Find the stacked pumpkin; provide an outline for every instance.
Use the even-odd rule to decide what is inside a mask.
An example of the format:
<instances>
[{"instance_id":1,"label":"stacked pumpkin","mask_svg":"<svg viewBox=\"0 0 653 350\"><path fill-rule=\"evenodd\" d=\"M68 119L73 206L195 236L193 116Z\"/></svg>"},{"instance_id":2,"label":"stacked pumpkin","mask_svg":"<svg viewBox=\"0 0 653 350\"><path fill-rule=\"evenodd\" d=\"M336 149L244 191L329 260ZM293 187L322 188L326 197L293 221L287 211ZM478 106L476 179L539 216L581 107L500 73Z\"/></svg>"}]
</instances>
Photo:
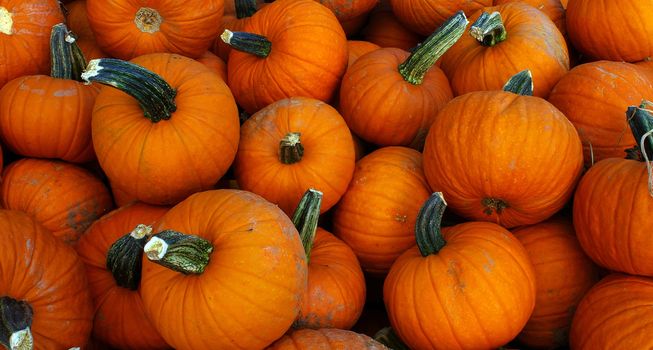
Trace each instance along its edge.
<instances>
[{"instance_id":1,"label":"stacked pumpkin","mask_svg":"<svg viewBox=\"0 0 653 350\"><path fill-rule=\"evenodd\" d=\"M653 202L653 116L650 111L653 87L651 3L633 0L630 7L584 0L407 1L207 0L186 3L65 0L66 13L52 0L0 1L0 45L13 54L0 54L0 140L3 147L0 221L5 235L0 262L0 346L9 349L58 348L143 349L489 349L501 347L594 349L650 347L651 307L653 303L649 208ZM617 29L627 25L628 39ZM617 22L619 13L631 20Z\"/></svg>"}]
</instances>

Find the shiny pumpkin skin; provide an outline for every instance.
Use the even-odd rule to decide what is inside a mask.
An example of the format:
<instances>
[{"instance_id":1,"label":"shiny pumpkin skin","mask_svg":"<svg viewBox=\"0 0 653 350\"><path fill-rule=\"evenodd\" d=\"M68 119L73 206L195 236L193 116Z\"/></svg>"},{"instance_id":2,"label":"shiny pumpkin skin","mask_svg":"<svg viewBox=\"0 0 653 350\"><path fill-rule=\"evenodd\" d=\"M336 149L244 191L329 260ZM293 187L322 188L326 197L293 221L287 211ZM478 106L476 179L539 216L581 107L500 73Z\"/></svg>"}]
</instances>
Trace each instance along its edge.
<instances>
[{"instance_id":1,"label":"shiny pumpkin skin","mask_svg":"<svg viewBox=\"0 0 653 350\"><path fill-rule=\"evenodd\" d=\"M192 193L211 188L226 172L235 157L239 138L239 125L238 112L233 96L221 78L202 64L186 57L172 54L152 54L139 57L131 61L157 73L176 90L175 102L177 109L169 119L154 123L146 118L137 100L113 87L103 86L96 99L92 120L92 138L98 161L112 184L130 196L146 203L158 205L165 205L177 203Z\"/></svg>"},{"instance_id":2,"label":"shiny pumpkin skin","mask_svg":"<svg viewBox=\"0 0 653 350\"><path fill-rule=\"evenodd\" d=\"M653 317L653 280L648 277L632 276L614 273L606 277L593 287L585 296L577 308L571 329L570 338L570 348L574 350L633 349L647 349L653 347L653 339L649 336L653 330L653 324L647 321Z\"/></svg>"},{"instance_id":3,"label":"shiny pumpkin skin","mask_svg":"<svg viewBox=\"0 0 653 350\"><path fill-rule=\"evenodd\" d=\"M256 193L279 206L287 215L292 215L301 197L308 188L313 188L323 193L321 212L325 212L337 203L347 188L354 171L355 159L355 150L351 134L344 120L334 108L323 102L312 98L294 97L275 102L253 115L242 125L240 141L234 165L234 173L240 188ZM292 164L284 164L280 159L280 141L290 132L300 133L300 140L303 147L303 155L299 161Z\"/></svg>"},{"instance_id":4,"label":"shiny pumpkin skin","mask_svg":"<svg viewBox=\"0 0 653 350\"><path fill-rule=\"evenodd\" d=\"M339 84L347 64L347 47L345 34L332 11L312 0L277 0L261 9L246 22L242 31L263 35L273 44L270 54L265 58L231 49L228 64L228 73L229 85L238 103L247 113L251 114L278 100L295 96L309 97L328 102L332 97Z\"/></svg>"},{"instance_id":5,"label":"shiny pumpkin skin","mask_svg":"<svg viewBox=\"0 0 653 350\"><path fill-rule=\"evenodd\" d=\"M569 330L577 305L585 294L599 279L598 268L584 252L575 236L572 220L557 217L534 225L519 228L512 231L514 235L522 244L526 250L535 269L536 288L537 286L535 307L529 320L517 338L520 344L536 349L549 349L565 347L568 343Z\"/></svg>"},{"instance_id":6,"label":"shiny pumpkin skin","mask_svg":"<svg viewBox=\"0 0 653 350\"><path fill-rule=\"evenodd\" d=\"M422 163L422 155L417 151L409 148L396 146L378 149L365 156L357 162L353 177L346 192L336 207L333 218L333 233L350 246L356 254L363 269L369 272L382 274L387 272L396 258L415 243L414 230L416 218L420 208L431 192L423 172Z\"/></svg>"},{"instance_id":7,"label":"shiny pumpkin skin","mask_svg":"<svg viewBox=\"0 0 653 350\"><path fill-rule=\"evenodd\" d=\"M527 69L531 71L534 83L534 96L546 98L555 84L569 71L569 55L565 39L555 25L545 14L531 6L520 2L512 2L497 6L483 8L483 11L490 13L498 11L501 15L507 34L507 38L493 46L484 46L467 32L460 40L443 55L440 66L449 79L454 95L458 96L472 91L487 90L500 90L509 78L521 71ZM474 23L481 13L480 11L469 17L470 26Z\"/></svg>"},{"instance_id":8,"label":"shiny pumpkin skin","mask_svg":"<svg viewBox=\"0 0 653 350\"><path fill-rule=\"evenodd\" d=\"M524 96L502 91L478 91L456 97L438 113L427 137L423 153L425 175L432 189L443 192L451 210L468 219L494 222L508 228L541 222L559 211L570 198L581 175L583 165L581 140L573 126L560 111L543 99L531 96Z\"/></svg>"},{"instance_id":9,"label":"shiny pumpkin skin","mask_svg":"<svg viewBox=\"0 0 653 350\"><path fill-rule=\"evenodd\" d=\"M453 15L457 10L463 10L468 17L480 9L492 5L492 0L394 0L390 0L393 12L399 20L411 30L422 35L429 35L448 18Z\"/></svg>"},{"instance_id":10,"label":"shiny pumpkin skin","mask_svg":"<svg viewBox=\"0 0 653 350\"><path fill-rule=\"evenodd\" d=\"M26 212L47 229L56 237L69 244L74 244L93 222L113 208L111 193L101 180L88 170L72 164L54 160L24 158L13 162L6 167L3 172L0 199L3 208Z\"/></svg>"},{"instance_id":11,"label":"shiny pumpkin skin","mask_svg":"<svg viewBox=\"0 0 653 350\"><path fill-rule=\"evenodd\" d=\"M58 239L26 214L18 211L2 209L0 213L0 250L2 254L0 261L0 296L7 296L16 300L26 301L32 307L33 317L31 329L36 349L67 349L73 347L84 347L90 336L93 323L93 306L83 265L74 250Z\"/></svg>"},{"instance_id":12,"label":"shiny pumpkin skin","mask_svg":"<svg viewBox=\"0 0 653 350\"><path fill-rule=\"evenodd\" d=\"M380 46L374 43L368 41L356 40L348 40L347 44L348 48L348 67L352 65L356 60L365 54L369 52L374 51L380 48Z\"/></svg>"},{"instance_id":13,"label":"shiny pumpkin skin","mask_svg":"<svg viewBox=\"0 0 653 350\"><path fill-rule=\"evenodd\" d=\"M443 228L442 232L447 243L438 253L423 257L416 245L409 249L396 260L386 278L383 287L384 300L393 329L411 349L488 349L500 347L514 338L526 323L535 305L536 287L534 269L524 248L510 232L496 224L484 222L469 222L455 226Z\"/></svg>"},{"instance_id":14,"label":"shiny pumpkin skin","mask_svg":"<svg viewBox=\"0 0 653 350\"><path fill-rule=\"evenodd\" d=\"M172 229L187 234L197 235L211 242L214 248L207 267L201 275L184 275L148 261L144 260L141 287L141 293L147 314L166 341L175 349L263 349L284 334L288 330L298 314L301 304L301 299L307 285L307 266L305 254L297 231L290 220L279 208L253 193L236 190L212 190L194 194L172 208L162 218L155 230Z\"/></svg>"},{"instance_id":15,"label":"shiny pumpkin skin","mask_svg":"<svg viewBox=\"0 0 653 350\"><path fill-rule=\"evenodd\" d=\"M505 3L514 2L521 2L532 6L536 8L544 13L552 20L563 35L565 35L566 31L566 14L565 9L562 4L560 0L494 0L494 6L500 5Z\"/></svg>"},{"instance_id":16,"label":"shiny pumpkin skin","mask_svg":"<svg viewBox=\"0 0 653 350\"><path fill-rule=\"evenodd\" d=\"M388 348L366 335L346 330L325 328L316 330L310 329L304 329L294 330L285 335L265 350L362 350L387 350Z\"/></svg>"},{"instance_id":17,"label":"shiny pumpkin skin","mask_svg":"<svg viewBox=\"0 0 653 350\"><path fill-rule=\"evenodd\" d=\"M220 35L219 28L215 23L220 23L223 14L224 6L224 0L202 0L182 3L163 0L121 0L87 0L87 18L98 44L102 50L113 57L129 60L138 56L151 53L168 52L196 58L208 50L215 37ZM156 10L161 18L160 26L154 26L140 30L136 22L142 8ZM152 15L144 21L152 20Z\"/></svg>"},{"instance_id":18,"label":"shiny pumpkin skin","mask_svg":"<svg viewBox=\"0 0 653 350\"><path fill-rule=\"evenodd\" d=\"M583 143L585 164L588 166L603 159L614 157L621 158L625 157L625 150L634 146L635 142L632 133L628 131L628 125L625 114L628 107L632 105L639 105L643 99L653 99L653 81L648 78L645 69L625 62L596 61L583 64L575 67L559 81L553 89L548 99L555 106L572 122L578 131Z\"/></svg>"},{"instance_id":19,"label":"shiny pumpkin skin","mask_svg":"<svg viewBox=\"0 0 653 350\"><path fill-rule=\"evenodd\" d=\"M113 243L121 237L130 232L139 224L154 225L158 219L165 214L168 208L149 205L135 202L115 210L100 218L91 225L76 245L76 250L81 260L84 264L89 283L89 289L95 305L95 315L92 333L95 338L115 348L122 349L148 349L153 350L170 348L160 336L146 315L141 297L138 290L134 291L118 286L110 270L107 269L107 254Z\"/></svg>"}]
</instances>

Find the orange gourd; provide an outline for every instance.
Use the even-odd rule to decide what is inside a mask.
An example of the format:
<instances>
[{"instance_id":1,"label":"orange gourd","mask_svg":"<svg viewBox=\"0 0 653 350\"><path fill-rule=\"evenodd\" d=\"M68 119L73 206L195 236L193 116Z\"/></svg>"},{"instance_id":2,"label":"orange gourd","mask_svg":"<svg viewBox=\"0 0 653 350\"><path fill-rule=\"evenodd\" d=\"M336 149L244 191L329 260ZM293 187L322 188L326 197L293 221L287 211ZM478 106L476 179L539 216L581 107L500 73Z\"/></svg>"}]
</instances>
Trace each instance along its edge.
<instances>
[{"instance_id":1,"label":"orange gourd","mask_svg":"<svg viewBox=\"0 0 653 350\"><path fill-rule=\"evenodd\" d=\"M316 330L310 329L301 329L292 331L285 335L265 350L307 350L311 349L330 350L340 350L344 349L351 350L389 350L384 345L365 335L346 330L325 328Z\"/></svg>"},{"instance_id":2,"label":"orange gourd","mask_svg":"<svg viewBox=\"0 0 653 350\"><path fill-rule=\"evenodd\" d=\"M492 5L492 0L477 0L473 1L465 0L390 0L392 10L396 17L406 26L413 31L423 35L428 35L455 13L460 10L464 11L466 15L470 16L478 10L484 7Z\"/></svg>"}]
</instances>

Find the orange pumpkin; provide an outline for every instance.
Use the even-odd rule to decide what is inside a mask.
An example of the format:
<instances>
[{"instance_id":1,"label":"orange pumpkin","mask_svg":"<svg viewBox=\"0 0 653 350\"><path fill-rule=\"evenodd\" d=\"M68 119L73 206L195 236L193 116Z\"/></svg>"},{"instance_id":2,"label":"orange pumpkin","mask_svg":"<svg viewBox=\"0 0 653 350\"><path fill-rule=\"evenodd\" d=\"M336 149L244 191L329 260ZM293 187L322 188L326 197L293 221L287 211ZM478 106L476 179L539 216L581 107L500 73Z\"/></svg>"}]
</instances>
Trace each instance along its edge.
<instances>
[{"instance_id":1,"label":"orange pumpkin","mask_svg":"<svg viewBox=\"0 0 653 350\"><path fill-rule=\"evenodd\" d=\"M365 14L372 10L381 0L314 0L330 9L336 16L340 22L347 21Z\"/></svg>"},{"instance_id":2,"label":"orange pumpkin","mask_svg":"<svg viewBox=\"0 0 653 350\"><path fill-rule=\"evenodd\" d=\"M221 58L214 54L210 51L206 51L205 53L196 59L198 61L203 64L209 68L215 73L221 77L224 82L228 81L227 80L227 67L225 62Z\"/></svg>"},{"instance_id":3,"label":"orange pumpkin","mask_svg":"<svg viewBox=\"0 0 653 350\"><path fill-rule=\"evenodd\" d=\"M368 336L345 330L324 328L315 330L309 329L301 329L292 331L285 335L270 346L265 350L306 350L310 349L331 350L388 350L388 348Z\"/></svg>"},{"instance_id":4,"label":"orange pumpkin","mask_svg":"<svg viewBox=\"0 0 653 350\"><path fill-rule=\"evenodd\" d=\"M460 10L464 11L466 15L471 15L483 7L491 6L493 0L477 0L473 1L465 0L390 0L393 12L401 22L413 31L423 35L428 35L455 13Z\"/></svg>"},{"instance_id":5,"label":"orange pumpkin","mask_svg":"<svg viewBox=\"0 0 653 350\"><path fill-rule=\"evenodd\" d=\"M348 40L347 44L348 48L348 67L352 65L359 58L365 54L376 50L380 48L380 46L371 42L365 41L352 40Z\"/></svg>"},{"instance_id":6,"label":"orange pumpkin","mask_svg":"<svg viewBox=\"0 0 653 350\"><path fill-rule=\"evenodd\" d=\"M109 57L109 55L103 52L96 42L93 32L88 22L88 19L86 11L86 0L75 0L65 4L66 14L66 24L77 37L76 42L84 54L84 55L87 60L105 57Z\"/></svg>"},{"instance_id":7,"label":"orange pumpkin","mask_svg":"<svg viewBox=\"0 0 653 350\"><path fill-rule=\"evenodd\" d=\"M566 14L565 9L562 4L560 0L494 0L494 6L501 5L505 3L514 2L521 2L530 5L546 14L555 24L562 34L565 35L566 31Z\"/></svg>"},{"instance_id":8,"label":"orange pumpkin","mask_svg":"<svg viewBox=\"0 0 653 350\"><path fill-rule=\"evenodd\" d=\"M423 40L422 36L411 31L399 22L390 10L384 11L374 11L370 16L369 20L361 32L362 37L367 41L374 43L382 47L393 47L402 49L408 51L417 46Z\"/></svg>"}]
</instances>

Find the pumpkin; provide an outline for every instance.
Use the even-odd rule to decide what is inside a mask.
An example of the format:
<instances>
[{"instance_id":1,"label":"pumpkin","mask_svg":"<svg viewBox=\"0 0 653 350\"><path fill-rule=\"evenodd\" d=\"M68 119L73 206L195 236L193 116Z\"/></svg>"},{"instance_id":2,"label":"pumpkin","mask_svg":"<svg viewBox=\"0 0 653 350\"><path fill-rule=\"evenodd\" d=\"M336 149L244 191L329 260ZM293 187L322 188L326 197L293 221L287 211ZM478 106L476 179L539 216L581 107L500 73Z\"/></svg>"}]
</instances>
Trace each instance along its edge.
<instances>
[{"instance_id":1,"label":"pumpkin","mask_svg":"<svg viewBox=\"0 0 653 350\"><path fill-rule=\"evenodd\" d=\"M602 60L636 62L652 56L653 52L653 9L649 0L630 0L625 7L623 3L613 1L600 3L590 0L575 0L569 2L567 9L567 17L566 22L569 38L574 47L587 56L596 60Z\"/></svg>"},{"instance_id":2,"label":"pumpkin","mask_svg":"<svg viewBox=\"0 0 653 350\"><path fill-rule=\"evenodd\" d=\"M636 147L638 151L630 153L633 159L610 158L599 161L586 172L575 191L573 210L574 225L579 242L585 251L597 264L613 271L639 275L653 276L653 237L649 234L653 228L653 221L649 214L653 207L653 192L651 188L650 175L644 157L644 149L649 160L653 158L649 140L642 139L645 134L653 130L653 117L648 111L650 104L646 103L638 107L629 107L626 115L632 126L632 132L639 145L640 139L645 148Z\"/></svg>"},{"instance_id":3,"label":"pumpkin","mask_svg":"<svg viewBox=\"0 0 653 350\"><path fill-rule=\"evenodd\" d=\"M95 314L92 333L95 338L113 347L120 349L168 349L167 345L158 333L146 315L141 297L138 290L139 284L138 278L130 285L125 275L118 273L112 273L114 268L109 269L110 261L107 255L113 253L111 249L119 238L128 233L139 234L138 229L147 230L138 226L153 225L169 209L164 207L156 207L141 203L132 203L111 212L97 220L89 227L76 246L76 250L85 266L89 284L89 288L95 307ZM120 259L126 259L130 255L124 254ZM141 262L141 256L137 256L137 262Z\"/></svg>"},{"instance_id":4,"label":"pumpkin","mask_svg":"<svg viewBox=\"0 0 653 350\"><path fill-rule=\"evenodd\" d=\"M75 0L65 4L66 14L66 23L69 28L77 37L76 42L84 54L84 57L89 60L108 56L98 45L95 39L95 36L88 22L86 10L86 0Z\"/></svg>"},{"instance_id":5,"label":"pumpkin","mask_svg":"<svg viewBox=\"0 0 653 350\"><path fill-rule=\"evenodd\" d=\"M99 163L113 185L131 197L150 204L172 204L180 201L192 193L211 188L226 172L235 157L239 138L239 125L238 112L233 96L221 78L204 65L189 58L173 54L160 53L141 56L130 62L108 59L92 60L83 75L84 79L118 87L103 87L96 99L92 119L92 133L93 143Z\"/></svg>"},{"instance_id":6,"label":"pumpkin","mask_svg":"<svg viewBox=\"0 0 653 350\"><path fill-rule=\"evenodd\" d=\"M225 83L227 80L227 67L225 62L221 58L214 54L210 51L206 51L205 53L196 59L198 61L203 64L209 68L215 73L219 75Z\"/></svg>"},{"instance_id":7,"label":"pumpkin","mask_svg":"<svg viewBox=\"0 0 653 350\"><path fill-rule=\"evenodd\" d=\"M365 278L355 254L348 245L324 229L317 227L322 197L322 193L310 188L301 199L293 216L293 223L299 232L308 262L308 283L306 291L302 299L302 305L298 316L293 326L297 328L311 328L315 329L326 328L349 329L356 323L363 310L365 302L366 289Z\"/></svg>"},{"instance_id":8,"label":"pumpkin","mask_svg":"<svg viewBox=\"0 0 653 350\"><path fill-rule=\"evenodd\" d=\"M448 49L463 33L467 21L463 13L459 12L427 39L412 54L398 48L383 48L364 55L348 68L341 85L339 102L342 115L353 133L366 141L383 146L412 146L419 149L436 112L453 97L447 78L439 68L433 66L442 53Z\"/></svg>"},{"instance_id":9,"label":"pumpkin","mask_svg":"<svg viewBox=\"0 0 653 350\"><path fill-rule=\"evenodd\" d=\"M32 216L55 236L67 243L74 244L79 238L94 221L113 208L111 194L102 181L89 171L78 166L59 161L40 159L24 158L13 162L3 170L0 198L3 208L22 211Z\"/></svg>"},{"instance_id":10,"label":"pumpkin","mask_svg":"<svg viewBox=\"0 0 653 350\"><path fill-rule=\"evenodd\" d=\"M314 188L325 194L321 211L324 212L336 204L346 189L353 174L355 161L355 152L351 134L343 119L335 109L325 103L315 99L302 97L294 97L273 103L253 115L242 125L240 141L234 165L234 174L240 188L256 193L276 204L290 216L293 212L307 188Z\"/></svg>"},{"instance_id":11,"label":"pumpkin","mask_svg":"<svg viewBox=\"0 0 653 350\"><path fill-rule=\"evenodd\" d=\"M178 54L193 58L198 57L208 50L215 37L220 34L218 24L222 18L224 5L223 0L205 0L180 3L159 0L145 1L135 0L121 1L87 0L87 18L98 44L102 50L113 57L128 60L141 55L164 52Z\"/></svg>"},{"instance_id":12,"label":"pumpkin","mask_svg":"<svg viewBox=\"0 0 653 350\"><path fill-rule=\"evenodd\" d=\"M149 259L143 262L141 293L147 314L167 343L176 349L262 349L281 337L290 327L298 314L307 283L306 257L298 233L290 219L279 208L253 193L237 190L212 190L193 194L169 210L154 229L156 233L145 246L145 254Z\"/></svg>"},{"instance_id":13,"label":"pumpkin","mask_svg":"<svg viewBox=\"0 0 653 350\"><path fill-rule=\"evenodd\" d=\"M536 291L536 298L535 307L529 320L517 338L519 342L531 348L542 349L551 349L565 347L568 343L568 335L575 309L584 295L599 280L598 269L581 248L576 238L572 222L561 217L557 217L534 225L519 228L513 231L514 236L520 241L526 250L535 269Z\"/></svg>"},{"instance_id":14,"label":"pumpkin","mask_svg":"<svg viewBox=\"0 0 653 350\"><path fill-rule=\"evenodd\" d=\"M7 349L32 349L32 343L39 349L65 349L85 346L91 332L93 316L93 309L83 265L72 248L62 242L26 214L18 211L2 209L0 213L0 250L2 254L0 260L0 345Z\"/></svg>"},{"instance_id":15,"label":"pumpkin","mask_svg":"<svg viewBox=\"0 0 653 350\"><path fill-rule=\"evenodd\" d=\"M348 67L352 65L359 58L365 54L376 50L380 48L380 46L371 42L366 41L352 40L348 40L347 44L348 48Z\"/></svg>"},{"instance_id":16,"label":"pumpkin","mask_svg":"<svg viewBox=\"0 0 653 350\"><path fill-rule=\"evenodd\" d=\"M385 303L393 329L405 344L412 349L491 349L504 345L515 337L525 325L534 308L536 295L535 272L524 247L511 233L501 226L487 222L468 222L440 229L441 218L446 206L442 193L438 192L433 194L420 210L414 231L417 244L406 251L395 261L385 280L383 290Z\"/></svg>"},{"instance_id":17,"label":"pumpkin","mask_svg":"<svg viewBox=\"0 0 653 350\"><path fill-rule=\"evenodd\" d=\"M363 269L369 272L380 274L387 272L395 259L415 242L413 229L419 209L431 192L423 173L421 153L410 148L394 146L377 149L365 156L356 163L354 174L347 190L336 207L333 218L333 230L335 235L349 245L356 254Z\"/></svg>"},{"instance_id":18,"label":"pumpkin","mask_svg":"<svg viewBox=\"0 0 653 350\"><path fill-rule=\"evenodd\" d=\"M53 25L63 22L64 18L58 1L54 0L0 0L0 53L0 88L9 81L20 76L38 74L45 74L48 70L50 62L49 53L50 32Z\"/></svg>"},{"instance_id":19,"label":"pumpkin","mask_svg":"<svg viewBox=\"0 0 653 350\"><path fill-rule=\"evenodd\" d=\"M15 153L28 157L45 158L56 158L76 163L89 162L95 158L91 136L91 116L95 99L99 90L97 86L87 85L81 82L80 75L85 66L84 58L76 45L66 42L72 35L63 23L53 26L51 38L51 48L52 66L50 76L42 75L23 76L12 80L0 89L0 137L5 145Z\"/></svg>"},{"instance_id":20,"label":"pumpkin","mask_svg":"<svg viewBox=\"0 0 653 350\"><path fill-rule=\"evenodd\" d=\"M506 91L476 91L455 98L439 111L427 137L423 153L425 175L432 189L444 193L452 211L463 217L473 220L494 222L508 228L538 223L550 217L561 209L570 198L583 170L582 145L577 132L566 116L544 99L528 95L527 91L520 92L519 86L524 86L531 91L533 84L528 71L517 74L506 86ZM514 84L525 77L524 85Z\"/></svg>"},{"instance_id":21,"label":"pumpkin","mask_svg":"<svg viewBox=\"0 0 653 350\"><path fill-rule=\"evenodd\" d=\"M463 0L390 0L390 4L395 15L401 22L411 30L422 35L428 35L455 13L460 10L464 11L466 15L470 15L483 7L492 6L492 0L477 0L473 1Z\"/></svg>"},{"instance_id":22,"label":"pumpkin","mask_svg":"<svg viewBox=\"0 0 653 350\"><path fill-rule=\"evenodd\" d=\"M224 31L222 39L236 49L231 51L228 62L228 83L238 103L247 113L251 114L276 101L286 98L297 96L309 97L328 102L339 84L347 65L347 47L345 34L333 13L327 8L312 0L277 0L258 11L246 22L243 32Z\"/></svg>"},{"instance_id":23,"label":"pumpkin","mask_svg":"<svg viewBox=\"0 0 653 350\"><path fill-rule=\"evenodd\" d=\"M644 70L626 62L596 61L576 66L557 83L551 92L548 101L555 105L576 127L583 143L585 164L588 166L603 159L612 157L623 158L626 150L637 143L629 132L624 112L629 106L639 104L642 99L653 99L653 81L648 78Z\"/></svg>"},{"instance_id":24,"label":"pumpkin","mask_svg":"<svg viewBox=\"0 0 653 350\"><path fill-rule=\"evenodd\" d=\"M545 14L552 20L563 35L565 35L566 31L566 19L565 15L566 15L565 9L562 4L560 0L494 0L494 6L501 5L505 3L514 2L521 2L532 6L543 12Z\"/></svg>"},{"instance_id":25,"label":"pumpkin","mask_svg":"<svg viewBox=\"0 0 653 350\"><path fill-rule=\"evenodd\" d=\"M401 24L390 10L385 11L375 11L371 14L368 22L361 31L361 35L365 40L376 44L382 47L393 47L402 49L408 51L417 46L423 40L422 36L411 31Z\"/></svg>"},{"instance_id":26,"label":"pumpkin","mask_svg":"<svg viewBox=\"0 0 653 350\"><path fill-rule=\"evenodd\" d=\"M578 306L572 324L570 336L570 347L575 350L606 349L645 349L653 347L653 339L649 336L653 330L653 324L649 321L653 315L653 279L646 277L631 276L615 273L606 277L593 287L585 296Z\"/></svg>"},{"instance_id":27,"label":"pumpkin","mask_svg":"<svg viewBox=\"0 0 653 350\"><path fill-rule=\"evenodd\" d=\"M523 70L529 69L533 75L535 96L546 98L553 87L569 70L569 56L565 39L552 21L542 12L522 2L511 2L497 6L484 8L469 19L471 23L468 34L464 36L443 55L441 67L449 79L454 95L458 96L472 91L501 89L505 82L512 76Z\"/></svg>"},{"instance_id":28,"label":"pumpkin","mask_svg":"<svg viewBox=\"0 0 653 350\"><path fill-rule=\"evenodd\" d=\"M347 21L365 14L371 11L381 0L314 0L330 9L336 16L340 22Z\"/></svg>"},{"instance_id":29,"label":"pumpkin","mask_svg":"<svg viewBox=\"0 0 653 350\"><path fill-rule=\"evenodd\" d=\"M301 329L291 331L266 349L269 350L303 350L307 349L336 350L344 349L351 350L387 350L388 348L366 335L346 330L325 328L316 330L310 329Z\"/></svg>"}]
</instances>

